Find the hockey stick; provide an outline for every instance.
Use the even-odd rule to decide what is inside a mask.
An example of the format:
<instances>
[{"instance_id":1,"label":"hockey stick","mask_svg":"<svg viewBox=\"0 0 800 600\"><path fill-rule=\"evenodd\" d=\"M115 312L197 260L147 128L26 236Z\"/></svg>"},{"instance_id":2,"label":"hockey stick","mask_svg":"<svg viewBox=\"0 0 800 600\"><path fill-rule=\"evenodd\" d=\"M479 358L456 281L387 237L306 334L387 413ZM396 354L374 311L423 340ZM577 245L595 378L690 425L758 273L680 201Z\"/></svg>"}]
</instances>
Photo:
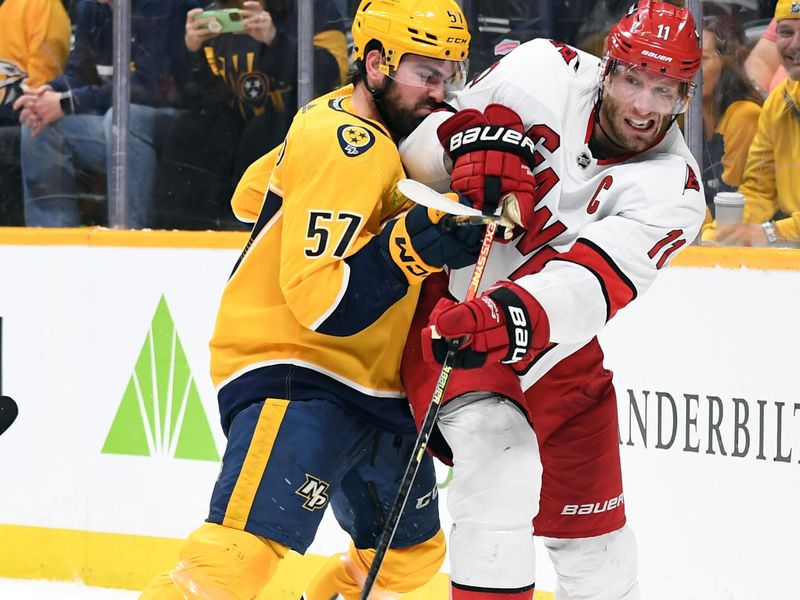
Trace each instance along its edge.
<instances>
[{"instance_id":1,"label":"hockey stick","mask_svg":"<svg viewBox=\"0 0 800 600\"><path fill-rule=\"evenodd\" d=\"M449 341L448 348L432 398L416 440L414 448L404 474L396 497L376 548L376 552L363 586L360 600L367 600L378 574L386 553L394 537L401 516L409 497L412 486L437 418L438 414L462 340L457 339ZM473 270L466 296L465 301L473 300L476 296L498 225L496 221L490 220L487 225L479 255Z\"/></svg>"},{"instance_id":2,"label":"hockey stick","mask_svg":"<svg viewBox=\"0 0 800 600\"><path fill-rule=\"evenodd\" d=\"M417 204L443 212L453 216L456 224L474 224L496 222L504 226L504 221L500 216L485 215L479 210L458 202L452 198L440 193L420 182L410 179L403 179L398 182L397 189L405 196Z\"/></svg>"},{"instance_id":3,"label":"hockey stick","mask_svg":"<svg viewBox=\"0 0 800 600\"><path fill-rule=\"evenodd\" d=\"M15 401L11 398L7 396L0 396L0 436L11 426L18 416L18 407Z\"/></svg>"},{"instance_id":4,"label":"hockey stick","mask_svg":"<svg viewBox=\"0 0 800 600\"><path fill-rule=\"evenodd\" d=\"M417 181L410 179L402 179L397 184L397 189L405 196L417 204L456 216L473 217L483 217L483 213L479 210L455 201L449 197L439 193L426 185Z\"/></svg>"}]
</instances>

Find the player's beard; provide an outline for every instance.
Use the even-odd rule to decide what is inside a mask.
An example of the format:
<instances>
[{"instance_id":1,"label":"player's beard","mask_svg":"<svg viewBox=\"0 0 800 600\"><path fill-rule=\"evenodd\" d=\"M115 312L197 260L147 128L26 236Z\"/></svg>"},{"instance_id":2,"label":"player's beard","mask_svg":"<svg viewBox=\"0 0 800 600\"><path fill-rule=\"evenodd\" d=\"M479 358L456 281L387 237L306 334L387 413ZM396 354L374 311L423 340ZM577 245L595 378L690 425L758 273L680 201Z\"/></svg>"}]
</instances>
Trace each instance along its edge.
<instances>
[{"instance_id":1,"label":"player's beard","mask_svg":"<svg viewBox=\"0 0 800 600\"><path fill-rule=\"evenodd\" d=\"M436 102L429 98L416 103L411 107L404 105L402 97L393 80L387 78L387 82L383 90L384 117L386 124L397 139L405 137L415 130L431 111L420 113L420 109L427 108L432 110L437 106Z\"/></svg>"},{"instance_id":2,"label":"player's beard","mask_svg":"<svg viewBox=\"0 0 800 600\"><path fill-rule=\"evenodd\" d=\"M650 147L659 139L672 123L672 115L654 113L650 118L655 121L651 128L641 133L634 132L624 121L625 117L622 105L614 96L605 92L600 109L600 125L603 132L610 142L620 151L628 153L644 151Z\"/></svg>"}]
</instances>

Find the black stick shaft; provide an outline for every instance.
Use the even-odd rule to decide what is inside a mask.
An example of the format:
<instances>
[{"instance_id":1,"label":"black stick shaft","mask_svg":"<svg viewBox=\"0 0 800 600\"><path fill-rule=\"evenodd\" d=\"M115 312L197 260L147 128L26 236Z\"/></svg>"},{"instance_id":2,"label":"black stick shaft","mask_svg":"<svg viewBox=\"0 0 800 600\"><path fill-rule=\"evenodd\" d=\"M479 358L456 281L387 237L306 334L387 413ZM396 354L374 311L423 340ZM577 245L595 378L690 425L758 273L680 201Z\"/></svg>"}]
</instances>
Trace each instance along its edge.
<instances>
[{"instance_id":1,"label":"black stick shaft","mask_svg":"<svg viewBox=\"0 0 800 600\"><path fill-rule=\"evenodd\" d=\"M409 497L417 472L435 425L441 403L444 398L446 390L461 342L460 340L449 340L448 349L432 398L416 440L412 454L404 474L398 491L376 548L376 552L363 586L360 600L367 600L376 580L386 553L394 537L401 516ZM472 300L476 295L487 261L497 227L496 222L490 222L487 226L478 258L475 265L466 296L467 301Z\"/></svg>"},{"instance_id":2,"label":"black stick shaft","mask_svg":"<svg viewBox=\"0 0 800 600\"><path fill-rule=\"evenodd\" d=\"M377 546L376 551L362 590L361 600L366 600L374 584L386 553L394 537L401 516L409 497L418 469L427 446L429 437L433 430L455 360L459 345L457 340L450 345L430 404L416 440L414 450L405 472L399 489Z\"/></svg>"}]
</instances>

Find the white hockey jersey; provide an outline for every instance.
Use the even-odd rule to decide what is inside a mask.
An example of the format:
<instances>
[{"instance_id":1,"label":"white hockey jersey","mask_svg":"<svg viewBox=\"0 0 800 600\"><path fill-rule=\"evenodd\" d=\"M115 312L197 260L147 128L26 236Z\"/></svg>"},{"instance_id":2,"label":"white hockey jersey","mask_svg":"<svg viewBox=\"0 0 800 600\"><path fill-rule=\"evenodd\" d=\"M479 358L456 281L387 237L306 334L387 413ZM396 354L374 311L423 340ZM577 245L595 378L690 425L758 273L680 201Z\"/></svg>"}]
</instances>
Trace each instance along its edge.
<instances>
[{"instance_id":1,"label":"white hockey jersey","mask_svg":"<svg viewBox=\"0 0 800 600\"><path fill-rule=\"evenodd\" d=\"M493 102L515 109L536 145L536 212L538 225L506 244L494 244L482 282L482 291L497 281L510 278L530 292L541 304L549 319L551 344L536 357L521 378L525 390L554 365L590 341L617 312L648 289L663 266L698 235L706 208L697 165L675 123L657 144L644 152L605 160L595 159L589 147L598 92L600 59L553 40L536 39L521 46L479 76L447 102L456 109L473 108L481 110ZM431 114L399 147L407 174L443 192L449 188L449 177L435 129L452 114L444 111ZM451 272L450 290L456 298L464 298L472 268Z\"/></svg>"}]
</instances>

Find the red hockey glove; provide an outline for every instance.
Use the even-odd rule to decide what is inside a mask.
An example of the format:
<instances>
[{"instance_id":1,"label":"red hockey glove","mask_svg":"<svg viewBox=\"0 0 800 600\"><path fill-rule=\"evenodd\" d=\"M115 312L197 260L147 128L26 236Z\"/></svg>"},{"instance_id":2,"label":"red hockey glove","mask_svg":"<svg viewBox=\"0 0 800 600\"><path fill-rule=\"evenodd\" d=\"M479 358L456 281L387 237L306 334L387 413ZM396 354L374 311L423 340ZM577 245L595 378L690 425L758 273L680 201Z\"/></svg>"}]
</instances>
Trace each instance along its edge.
<instances>
[{"instance_id":1,"label":"red hockey glove","mask_svg":"<svg viewBox=\"0 0 800 600\"><path fill-rule=\"evenodd\" d=\"M544 348L549 340L549 323L543 310L535 298L518 285L509 281L502 281L474 300L458 303L446 298L439 301L429 317L429 327L422 329L422 344L424 359L430 362L443 363L447 350L447 339L465 339L458 353L456 366L462 368L479 368L490 362L514 364L529 358L533 353ZM434 329L441 338L435 337Z\"/></svg>"},{"instance_id":2,"label":"red hockey glove","mask_svg":"<svg viewBox=\"0 0 800 600\"><path fill-rule=\"evenodd\" d=\"M468 198L474 206L487 215L501 215L497 204L509 193L516 197L523 227L533 216L535 183L533 173L535 147L533 140L526 135L523 123L516 111L499 104L489 104L483 113L475 109L466 109L458 112L439 126L437 132L441 143L454 163L450 188Z\"/></svg>"}]
</instances>

